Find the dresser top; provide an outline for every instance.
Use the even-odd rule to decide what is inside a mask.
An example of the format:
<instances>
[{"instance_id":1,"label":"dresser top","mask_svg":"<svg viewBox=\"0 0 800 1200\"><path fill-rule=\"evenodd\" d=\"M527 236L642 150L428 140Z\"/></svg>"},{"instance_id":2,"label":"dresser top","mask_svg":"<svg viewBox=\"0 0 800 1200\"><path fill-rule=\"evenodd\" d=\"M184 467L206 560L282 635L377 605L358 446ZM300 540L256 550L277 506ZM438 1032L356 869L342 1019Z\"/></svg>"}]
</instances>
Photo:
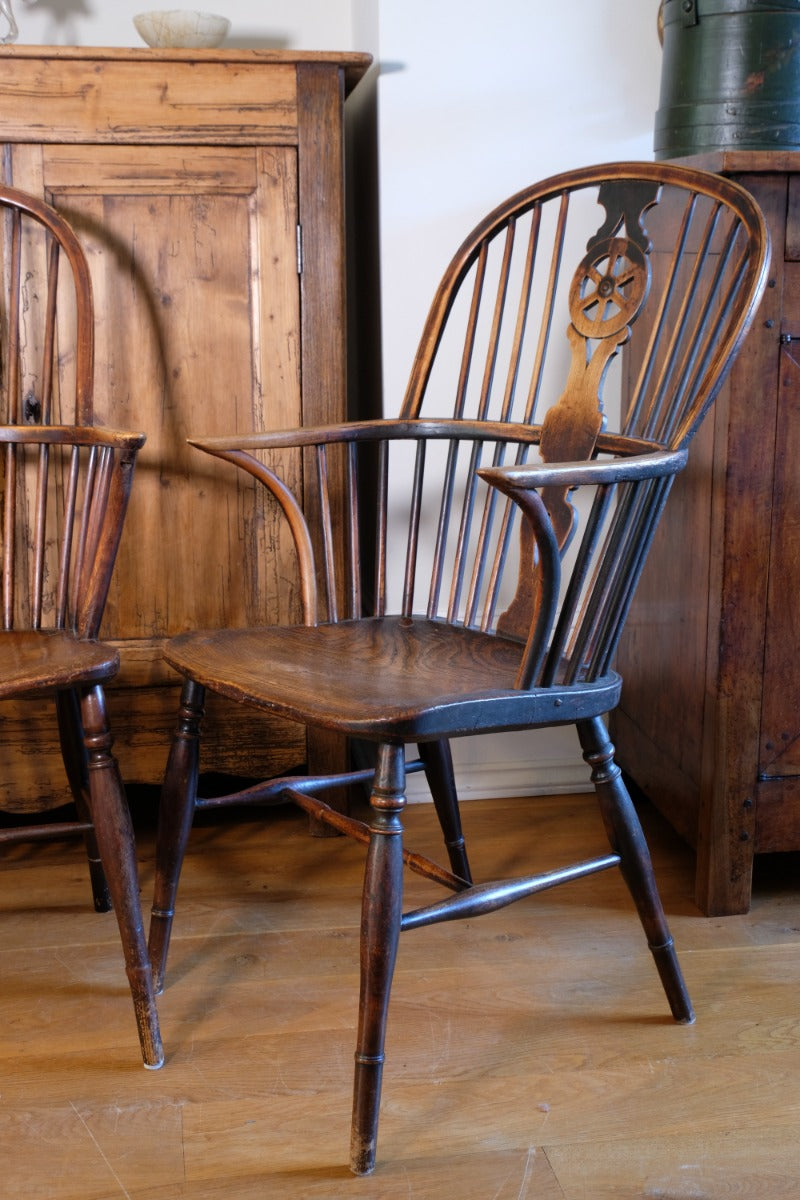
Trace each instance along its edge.
<instances>
[{"instance_id":1,"label":"dresser top","mask_svg":"<svg viewBox=\"0 0 800 1200\"><path fill-rule=\"evenodd\" d=\"M203 49L131 47L85 47L25 45L16 44L0 46L0 63L5 59L25 59L51 63L58 60L83 62L88 67L97 63L158 63L207 64L218 63L230 66L240 63L251 67L276 65L283 66L321 64L339 65L344 72L345 92L349 94L372 64L372 56L366 53L353 51L349 52L225 48Z\"/></svg>"},{"instance_id":2,"label":"dresser top","mask_svg":"<svg viewBox=\"0 0 800 1200\"><path fill-rule=\"evenodd\" d=\"M717 173L730 175L772 173L793 173L800 172L800 150L777 148L775 149L723 149L709 150L684 157L670 159L670 161L695 167Z\"/></svg>"}]
</instances>

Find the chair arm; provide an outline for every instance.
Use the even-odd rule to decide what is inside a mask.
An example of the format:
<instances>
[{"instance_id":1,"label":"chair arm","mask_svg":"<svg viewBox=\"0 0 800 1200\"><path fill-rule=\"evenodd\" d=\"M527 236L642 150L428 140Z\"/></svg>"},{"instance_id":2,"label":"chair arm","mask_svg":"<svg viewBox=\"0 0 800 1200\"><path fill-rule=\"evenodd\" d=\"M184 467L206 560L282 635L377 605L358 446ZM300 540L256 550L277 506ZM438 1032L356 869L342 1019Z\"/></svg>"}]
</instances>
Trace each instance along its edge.
<instances>
[{"instance_id":1,"label":"chair arm","mask_svg":"<svg viewBox=\"0 0 800 1200\"><path fill-rule=\"evenodd\" d=\"M538 552L531 577L525 580L521 571L516 598L507 616L516 608L530 622L525 650L515 686L530 687L538 678L548 653L547 646L556 616L561 579L560 560L570 540L559 546L549 508L552 498L560 499L582 486L593 485L599 489L614 489L618 484L667 479L681 470L687 461L687 450L668 451L658 448L641 454L642 444L617 437L613 448L621 457L580 462L551 463L483 468L477 472L487 483L509 497L522 512Z\"/></svg>"},{"instance_id":2,"label":"chair arm","mask_svg":"<svg viewBox=\"0 0 800 1200\"><path fill-rule=\"evenodd\" d=\"M276 473L255 457L249 451L266 448L287 448L297 445L292 441L280 441L278 447L263 439L261 435L247 435L240 438L188 439L189 445L230 463L249 474L267 488L279 505L288 524L293 538L299 571L302 609L304 622L308 625L316 625L318 618L315 559L310 532L300 503L292 491Z\"/></svg>"},{"instance_id":3,"label":"chair arm","mask_svg":"<svg viewBox=\"0 0 800 1200\"><path fill-rule=\"evenodd\" d=\"M262 450L311 447L338 443L392 440L445 439L449 438L538 444L541 434L541 426L499 422L444 419L394 420L390 418L259 433L219 437L188 438L189 444L210 454L222 456L222 452L235 451L252 452Z\"/></svg>"},{"instance_id":4,"label":"chair arm","mask_svg":"<svg viewBox=\"0 0 800 1200\"><path fill-rule=\"evenodd\" d=\"M55 445L96 446L119 450L132 449L137 450L144 444L146 437L145 433L125 431L98 426L62 425L37 425L0 425L0 444L21 445Z\"/></svg>"},{"instance_id":5,"label":"chair arm","mask_svg":"<svg viewBox=\"0 0 800 1200\"><path fill-rule=\"evenodd\" d=\"M685 465L688 457L688 448L672 451L657 450L644 454L635 454L610 460L591 460L586 462L542 463L483 468L477 472L487 483L512 496L514 492L527 492L544 486L571 489L586 485L607 485L669 476L679 473Z\"/></svg>"},{"instance_id":6,"label":"chair arm","mask_svg":"<svg viewBox=\"0 0 800 1200\"><path fill-rule=\"evenodd\" d=\"M304 619L309 624L316 624L318 617L317 574L312 539L301 504L277 473L255 456L257 452L296 449L324 453L327 447L335 445L350 446L392 441L463 440L536 444L540 436L540 427L499 422L449 420L376 420L234 436L188 439L190 445L245 470L269 490L280 506L292 533L298 562Z\"/></svg>"}]
</instances>

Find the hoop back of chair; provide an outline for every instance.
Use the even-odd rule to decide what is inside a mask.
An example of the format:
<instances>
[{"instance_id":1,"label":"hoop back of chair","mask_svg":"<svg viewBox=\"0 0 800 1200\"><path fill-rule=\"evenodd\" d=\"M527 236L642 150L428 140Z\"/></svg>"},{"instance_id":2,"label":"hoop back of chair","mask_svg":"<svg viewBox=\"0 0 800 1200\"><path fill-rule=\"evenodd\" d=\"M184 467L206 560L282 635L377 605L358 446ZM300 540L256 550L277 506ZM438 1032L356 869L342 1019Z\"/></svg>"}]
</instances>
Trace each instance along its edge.
<instances>
[{"instance_id":1,"label":"hoop back of chair","mask_svg":"<svg viewBox=\"0 0 800 1200\"><path fill-rule=\"evenodd\" d=\"M548 180L515 195L490 214L466 239L445 272L426 321L402 409L403 417L456 416L531 424L542 419L560 397L601 409L602 425L676 449L693 435L751 318L754 295L759 297L768 258L768 237L756 202L737 184L718 176L663 164L618 163L578 171ZM622 346L628 346L641 366L631 409L619 421L613 403L604 405L604 393L612 391L608 369Z\"/></svg>"},{"instance_id":2,"label":"hoop back of chair","mask_svg":"<svg viewBox=\"0 0 800 1200\"><path fill-rule=\"evenodd\" d=\"M0 331L5 352L0 400L0 422L11 425L92 424L93 416L94 322L91 282L85 256L73 229L50 205L16 189L0 186L0 251L2 255L2 296L0 300Z\"/></svg>"},{"instance_id":3,"label":"hoop back of chair","mask_svg":"<svg viewBox=\"0 0 800 1200\"><path fill-rule=\"evenodd\" d=\"M2 254L2 294L0 298L0 334L2 338L2 386L0 390L0 455L2 470L2 629L69 629L88 637L97 634L119 534L114 528L121 520L136 452L143 439L138 435L106 435L93 429L94 315L89 271L81 245L68 223L46 203L10 187L0 187L0 250Z\"/></svg>"}]
</instances>

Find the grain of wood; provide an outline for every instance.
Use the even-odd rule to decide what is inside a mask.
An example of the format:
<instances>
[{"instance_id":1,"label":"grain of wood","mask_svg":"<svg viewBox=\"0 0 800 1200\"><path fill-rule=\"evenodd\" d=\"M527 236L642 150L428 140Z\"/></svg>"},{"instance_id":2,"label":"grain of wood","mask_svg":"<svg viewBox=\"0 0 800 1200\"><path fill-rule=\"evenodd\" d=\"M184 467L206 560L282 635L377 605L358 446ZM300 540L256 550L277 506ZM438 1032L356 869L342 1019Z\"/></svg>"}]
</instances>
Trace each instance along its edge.
<instances>
[{"instance_id":1,"label":"grain of wood","mask_svg":"<svg viewBox=\"0 0 800 1200\"><path fill-rule=\"evenodd\" d=\"M148 431L102 634L116 640L124 669L112 708L118 757L128 780L159 782L176 705L160 655L163 638L187 629L297 619L299 608L293 551L270 501L185 444L187 437L290 427L345 417L343 102L369 65L369 55L236 50L210 52L2 47L0 135L7 181L50 200L73 224L89 257L96 304L96 413L108 425ZM275 774L306 758L305 739L260 717L237 715L237 725L250 727L249 749L232 753L232 740L213 712L206 724L207 762L217 771ZM57 740L40 738L36 758L21 751L19 708L0 732L5 754L4 787L27 809L65 801ZM301 455L284 452L280 466L290 484L302 489ZM302 224L305 249L302 278L298 273L298 226ZM255 767L251 744L271 747ZM139 733L158 727L158 741Z\"/></svg>"},{"instance_id":2,"label":"grain of wood","mask_svg":"<svg viewBox=\"0 0 800 1200\"><path fill-rule=\"evenodd\" d=\"M76 843L15 847L4 854L0 879L0 1125L5 1189L22 1200L252 1200L279 1197L425 1200L457 1195L468 1200L618 1200L684 1198L790 1200L800 1177L796 1132L800 1103L800 899L793 856L764 860L748 916L704 919L692 902L694 858L656 814L644 813L661 888L698 1014L695 1027L673 1024L625 890L614 874L592 877L484 919L412 932L402 938L389 1028L379 1164L373 1177L355 1180L346 1168L355 1017L361 850L347 841L311 839L299 814L275 809L262 817L202 824L192 833L161 1016L168 1061L161 1073L136 1067L113 918L89 911L81 847ZM592 796L469 803L463 816L480 872L519 867L525 846L535 866L603 847ZM426 805L405 814L411 845L428 853L438 845L435 818ZM144 821L139 842L143 894L152 883L152 832ZM410 875L407 900L420 900L429 886Z\"/></svg>"}]
</instances>

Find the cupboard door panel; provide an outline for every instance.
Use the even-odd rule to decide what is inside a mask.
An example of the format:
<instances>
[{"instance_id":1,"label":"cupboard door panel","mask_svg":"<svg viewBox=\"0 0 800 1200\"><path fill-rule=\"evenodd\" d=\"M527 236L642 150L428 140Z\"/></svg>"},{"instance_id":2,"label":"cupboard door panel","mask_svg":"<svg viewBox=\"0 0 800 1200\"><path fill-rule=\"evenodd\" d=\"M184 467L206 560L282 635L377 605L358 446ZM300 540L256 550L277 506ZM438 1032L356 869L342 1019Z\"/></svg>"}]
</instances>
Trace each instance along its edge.
<instances>
[{"instance_id":1,"label":"cupboard door panel","mask_svg":"<svg viewBox=\"0 0 800 1200\"><path fill-rule=\"evenodd\" d=\"M159 782L177 712L177 682L160 654L165 638L190 626L296 619L300 613L293 546L268 497L230 468L186 447L186 436L337 421L346 415L344 101L371 63L368 55L225 48L211 51L16 46L0 48L0 177L51 201L74 222L89 254L97 306L97 414L111 424L145 430L149 438L142 453L103 634L121 648L122 668L109 697L118 758L128 781ZM267 777L313 757L332 760L326 739L229 705L212 708L205 723L204 762L208 769ZM49 714L37 716L33 740L19 736L26 715L0 706L0 806L40 807L64 798L63 772ZM303 495L303 462L288 453L273 463Z\"/></svg>"},{"instance_id":2,"label":"cupboard door panel","mask_svg":"<svg viewBox=\"0 0 800 1200\"><path fill-rule=\"evenodd\" d=\"M48 195L75 225L90 255L98 311L96 365L98 419L147 431L148 439L142 454L104 631L109 637L160 638L190 627L287 619L296 612L296 594L278 553L264 552L280 545L282 524L264 495L236 471L186 446L187 437L300 425L301 411L298 357L299 289L296 265L296 164L293 150L232 152L228 187L219 195L214 172L196 172L194 188L187 187L182 155L150 148L141 164L141 185L127 194L104 193L104 149L93 147L89 164L96 190L68 188L45 151L44 179ZM286 456L279 466L294 486L300 487L297 462ZM167 190L170 161L179 186ZM118 179L115 161L109 173Z\"/></svg>"},{"instance_id":3,"label":"cupboard door panel","mask_svg":"<svg viewBox=\"0 0 800 1200\"><path fill-rule=\"evenodd\" d=\"M233 199L167 196L103 200L97 206L102 212L102 240L94 257L104 316L98 323L97 385L99 418L146 430L148 440L137 467L137 478L104 626L107 636L154 637L173 634L180 627L212 624L215 612L225 619L242 616L239 482L215 463L205 464L185 442L197 430L221 432L224 426L245 429L253 418L252 357L243 278L237 280L229 265L247 261L247 215ZM74 210L70 216L86 241L94 221L82 223ZM117 337L119 319L125 323L125 337ZM56 193L53 200L65 210L64 197ZM225 229L224 243L217 237L217 229ZM118 244L110 253L109 236Z\"/></svg>"},{"instance_id":4,"label":"cupboard door panel","mask_svg":"<svg viewBox=\"0 0 800 1200\"><path fill-rule=\"evenodd\" d=\"M764 678L767 683L763 690L759 774L762 779L800 776L800 683L798 679L796 646L800 643L800 613L797 602L798 568L800 561L800 479L797 468L800 457L800 343L791 342L781 346L779 388L780 399L776 441L773 514L769 564L769 583L764 666ZM790 296L800 283L800 270L795 281L794 267L791 272L787 269L786 290ZM798 312L796 305L789 311Z\"/></svg>"},{"instance_id":5,"label":"cupboard door panel","mask_svg":"<svg viewBox=\"0 0 800 1200\"><path fill-rule=\"evenodd\" d=\"M122 666L110 703L121 767L129 780L160 780L177 705L175 677L160 657L164 639L188 628L295 620L300 613L292 542L266 491L234 469L189 447L186 437L295 426L302 424L300 373L300 286L297 268L297 154L292 148L186 148L46 147L13 147L10 154L14 184L43 193L72 222L89 256L96 306L96 419L102 423L146 431L102 634L120 647ZM230 718L211 714L206 724L207 758L215 770L270 772L304 758L302 733L280 729L255 714L237 714L235 722L252 724L251 748L275 741L284 751L264 749L253 764L228 750ZM60 774L55 741L41 749L56 761L34 766L23 791L38 792ZM272 463L302 495L301 456L287 451Z\"/></svg>"}]
</instances>

